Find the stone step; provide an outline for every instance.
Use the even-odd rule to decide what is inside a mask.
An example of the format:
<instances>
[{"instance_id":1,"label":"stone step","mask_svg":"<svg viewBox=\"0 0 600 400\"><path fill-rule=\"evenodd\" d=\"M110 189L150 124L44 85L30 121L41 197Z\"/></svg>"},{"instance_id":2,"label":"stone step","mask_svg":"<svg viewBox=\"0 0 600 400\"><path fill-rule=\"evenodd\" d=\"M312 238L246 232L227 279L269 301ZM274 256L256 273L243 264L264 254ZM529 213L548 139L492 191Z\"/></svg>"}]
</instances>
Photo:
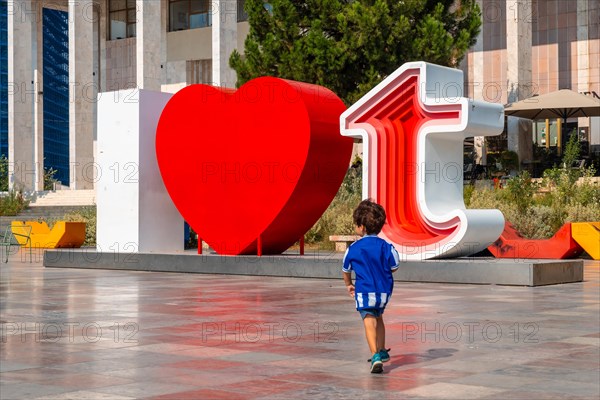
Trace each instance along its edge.
<instances>
[{"instance_id":1,"label":"stone step","mask_svg":"<svg viewBox=\"0 0 600 400\"><path fill-rule=\"evenodd\" d=\"M95 196L96 198L95 190L58 190L60 191L37 192L34 196L29 205L32 208L41 207L64 206L90 206L95 205Z\"/></svg>"},{"instance_id":2,"label":"stone step","mask_svg":"<svg viewBox=\"0 0 600 400\"><path fill-rule=\"evenodd\" d=\"M36 221L41 219L44 220L60 220L67 214L87 209L91 206L50 206L48 207L42 207L28 208L16 216L0 216L0 237L5 233L6 228L11 226L12 221L16 221L31 220Z\"/></svg>"}]
</instances>

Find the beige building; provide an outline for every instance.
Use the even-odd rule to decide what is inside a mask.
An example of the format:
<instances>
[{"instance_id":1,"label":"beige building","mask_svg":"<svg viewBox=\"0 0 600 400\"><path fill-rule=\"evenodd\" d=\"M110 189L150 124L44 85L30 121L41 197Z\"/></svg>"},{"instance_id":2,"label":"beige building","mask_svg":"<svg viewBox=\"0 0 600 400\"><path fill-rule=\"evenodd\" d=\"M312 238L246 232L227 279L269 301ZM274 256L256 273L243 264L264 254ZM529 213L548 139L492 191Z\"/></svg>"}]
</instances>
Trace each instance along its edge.
<instances>
[{"instance_id":1,"label":"beige building","mask_svg":"<svg viewBox=\"0 0 600 400\"><path fill-rule=\"evenodd\" d=\"M43 188L43 93L42 8L51 8L67 11L69 15L69 135L70 189L93 189L98 167L94 164L96 132L96 100L98 95L115 90L138 87L144 89L173 92L190 83L210 83L230 87L235 85L235 72L228 67L229 56L234 49L243 50L243 43L249 29L243 10L243 0L8 0L8 81L14 85L8 96L10 181L12 186L32 190ZM483 15L483 26L477 42L463 62L468 97L504 104L564 88L597 96L600 92L600 75L599 0L479 0ZM546 126L510 117L507 122L506 146L518 153L522 162L532 161L533 145L547 143L556 148L556 121L548 121L548 132L541 132ZM600 124L597 118L567 121L567 128L574 128L590 145L590 152L600 151ZM477 137L475 141L482 163L486 163L484 141Z\"/></svg>"},{"instance_id":2,"label":"beige building","mask_svg":"<svg viewBox=\"0 0 600 400\"><path fill-rule=\"evenodd\" d=\"M482 10L483 24L477 43L471 50L463 63L468 97L505 104L563 89L568 89L591 96L600 97L600 2L596 0L477 0ZM558 137L559 122L555 120L532 122L509 116L504 137L507 148L518 153L521 162L527 164L533 160L533 146L547 147L552 151L560 153ZM561 129L566 135L576 131L582 142L587 143L588 154L600 153L600 118L575 118L568 121ZM486 163L482 138L476 138L475 143L482 163Z\"/></svg>"},{"instance_id":3,"label":"beige building","mask_svg":"<svg viewBox=\"0 0 600 400\"><path fill-rule=\"evenodd\" d=\"M93 189L98 167L94 164L96 131L96 98L103 93L129 88L174 92L185 85L195 83L209 83L234 88L236 80L235 72L228 67L229 56L234 49L242 50L248 27L241 0L8 0L8 82L14 82L14 90L9 90L8 102L9 120L9 170L11 186L30 190L41 190L43 186L43 89L42 8L58 9L69 13L69 129L70 189Z\"/></svg>"}]
</instances>

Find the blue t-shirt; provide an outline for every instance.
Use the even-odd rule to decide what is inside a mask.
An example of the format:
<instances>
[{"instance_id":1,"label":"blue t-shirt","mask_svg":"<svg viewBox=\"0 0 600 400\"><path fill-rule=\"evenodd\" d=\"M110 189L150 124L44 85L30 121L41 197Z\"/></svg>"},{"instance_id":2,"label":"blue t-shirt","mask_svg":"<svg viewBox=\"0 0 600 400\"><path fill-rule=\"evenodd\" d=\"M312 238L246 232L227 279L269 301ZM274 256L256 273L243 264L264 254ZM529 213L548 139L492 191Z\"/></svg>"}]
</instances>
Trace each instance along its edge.
<instances>
[{"instance_id":1,"label":"blue t-shirt","mask_svg":"<svg viewBox=\"0 0 600 400\"><path fill-rule=\"evenodd\" d=\"M399 255L395 248L389 243L375 235L367 235L352 244L347 250L344 256L342 270L347 273L353 270L355 274L355 297L357 310L374 308L384 309L391 296L393 289L393 279L392 272L398 268L399 262Z\"/></svg>"}]
</instances>

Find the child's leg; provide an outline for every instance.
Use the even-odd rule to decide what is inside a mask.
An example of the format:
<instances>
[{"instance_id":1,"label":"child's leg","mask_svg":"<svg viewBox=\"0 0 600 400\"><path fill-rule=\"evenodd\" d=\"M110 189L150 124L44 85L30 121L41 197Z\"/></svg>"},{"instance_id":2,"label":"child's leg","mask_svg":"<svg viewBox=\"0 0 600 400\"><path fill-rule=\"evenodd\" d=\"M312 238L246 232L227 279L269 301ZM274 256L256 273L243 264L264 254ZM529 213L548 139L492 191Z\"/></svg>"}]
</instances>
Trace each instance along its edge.
<instances>
[{"instance_id":1,"label":"child's leg","mask_svg":"<svg viewBox=\"0 0 600 400\"><path fill-rule=\"evenodd\" d=\"M366 338L371 352L373 354L379 351L377 347L377 336L378 324L377 318L371 315L367 315L363 320L365 331Z\"/></svg>"},{"instance_id":2,"label":"child's leg","mask_svg":"<svg viewBox=\"0 0 600 400\"><path fill-rule=\"evenodd\" d=\"M385 344L385 327L384 323L383 318L381 315L380 317L376 318L376 339L377 351L381 350L386 349Z\"/></svg>"}]
</instances>

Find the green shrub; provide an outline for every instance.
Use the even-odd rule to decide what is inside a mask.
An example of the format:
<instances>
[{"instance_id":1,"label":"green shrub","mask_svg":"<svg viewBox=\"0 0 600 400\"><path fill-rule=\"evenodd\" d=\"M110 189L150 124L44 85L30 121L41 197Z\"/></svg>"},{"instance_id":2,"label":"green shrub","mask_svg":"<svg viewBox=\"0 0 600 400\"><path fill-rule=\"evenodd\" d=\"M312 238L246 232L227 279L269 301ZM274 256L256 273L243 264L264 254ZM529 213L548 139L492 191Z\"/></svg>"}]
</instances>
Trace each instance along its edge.
<instances>
[{"instance_id":1,"label":"green shrub","mask_svg":"<svg viewBox=\"0 0 600 400\"><path fill-rule=\"evenodd\" d=\"M519 160L518 155L515 151L506 150L501 153L499 160L502 165L502 169L507 173L510 173L511 171L515 171L519 169Z\"/></svg>"},{"instance_id":2,"label":"green shrub","mask_svg":"<svg viewBox=\"0 0 600 400\"><path fill-rule=\"evenodd\" d=\"M595 204L591 204L584 206L580 204L570 205L566 207L565 214L565 222L595 222L600 221L600 202Z\"/></svg>"},{"instance_id":3,"label":"green shrub","mask_svg":"<svg viewBox=\"0 0 600 400\"><path fill-rule=\"evenodd\" d=\"M465 205L468 208L470 204L471 200L471 198L475 190L475 186L471 184L469 185L464 186L463 191L463 197Z\"/></svg>"},{"instance_id":4,"label":"green shrub","mask_svg":"<svg viewBox=\"0 0 600 400\"><path fill-rule=\"evenodd\" d=\"M552 222L555 216L552 209L546 206L536 206L529 207L525 212L521 212L513 208L503 211L506 219L511 222L522 235L527 238L539 238L539 239L551 237L556 231L554 230Z\"/></svg>"},{"instance_id":5,"label":"green shrub","mask_svg":"<svg viewBox=\"0 0 600 400\"><path fill-rule=\"evenodd\" d=\"M567 222L581 222L600 221L600 186L592 182L592 178L595 174L594 168L571 168L572 163L579 157L579 145L573 137L567 144L561 166L546 170L541 185L533 183L528 174L524 172L508 181L502 190L478 189L468 189L468 207L474 209L486 209L495 208L502 211L506 220L510 221L524 237L538 239L551 237Z\"/></svg>"},{"instance_id":6,"label":"green shrub","mask_svg":"<svg viewBox=\"0 0 600 400\"><path fill-rule=\"evenodd\" d=\"M532 202L533 196L538 188L536 184L532 182L530 175L527 171L520 172L520 174L513 178L509 179L505 185L505 189L498 192L507 202L516 207L519 212L524 213L533 205Z\"/></svg>"},{"instance_id":7,"label":"green shrub","mask_svg":"<svg viewBox=\"0 0 600 400\"><path fill-rule=\"evenodd\" d=\"M20 191L11 190L5 195L0 197L0 216L13 216L17 215L28 206L29 202L23 195Z\"/></svg>"},{"instance_id":8,"label":"green shrub","mask_svg":"<svg viewBox=\"0 0 600 400\"><path fill-rule=\"evenodd\" d=\"M592 167L584 168L575 189L573 200L574 203L586 206L600 206L600 185L596 183L593 183L593 178L596 172L596 170Z\"/></svg>"},{"instance_id":9,"label":"green shrub","mask_svg":"<svg viewBox=\"0 0 600 400\"><path fill-rule=\"evenodd\" d=\"M86 239L83 245L86 246L96 246L96 207L90 206L91 207L86 207L79 211L66 214L63 220L71 222L86 222Z\"/></svg>"},{"instance_id":10,"label":"green shrub","mask_svg":"<svg viewBox=\"0 0 600 400\"><path fill-rule=\"evenodd\" d=\"M8 179L8 160L6 156L4 155L0 155L0 192L3 192L8 191L9 184Z\"/></svg>"},{"instance_id":11,"label":"green shrub","mask_svg":"<svg viewBox=\"0 0 600 400\"><path fill-rule=\"evenodd\" d=\"M96 206L91 206L66 214L61 218L40 218L39 222L45 221L51 230L57 221L75 222L86 222L86 237L83 246L96 246Z\"/></svg>"},{"instance_id":12,"label":"green shrub","mask_svg":"<svg viewBox=\"0 0 600 400\"><path fill-rule=\"evenodd\" d=\"M54 177L55 175L58 171L51 167L49 168L44 168L44 190L48 190L47 191L55 189L54 184L59 181Z\"/></svg>"},{"instance_id":13,"label":"green shrub","mask_svg":"<svg viewBox=\"0 0 600 400\"><path fill-rule=\"evenodd\" d=\"M502 201L498 195L498 191L493 189L485 188L475 188L472 193L470 197L469 206L470 209L500 209L502 205Z\"/></svg>"},{"instance_id":14,"label":"green shrub","mask_svg":"<svg viewBox=\"0 0 600 400\"><path fill-rule=\"evenodd\" d=\"M524 237L536 239L550 238L566 222L600 221L600 187L590 181L595 172L592 168L585 170L573 170L565 167L548 170L546 179L540 184L533 182L528 173L524 172L506 182L503 190L480 184L464 186L464 204L471 209L499 209L504 215ZM351 235L355 233L352 218L352 211L361 200L362 185L360 162L350 168L336 196L327 210L319 220L305 236L306 244L318 244L322 248L333 248L334 244L327 239L331 235Z\"/></svg>"},{"instance_id":15,"label":"green shrub","mask_svg":"<svg viewBox=\"0 0 600 400\"><path fill-rule=\"evenodd\" d=\"M522 201L518 207L514 197L514 193L510 193L510 189L480 189L474 191L470 203L469 208L474 209L499 209L503 214L506 220L511 222L516 229L525 237L534 238L546 238L554 234L550 223L553 217L552 208L542 205L534 205L533 200L529 203Z\"/></svg>"},{"instance_id":16,"label":"green shrub","mask_svg":"<svg viewBox=\"0 0 600 400\"><path fill-rule=\"evenodd\" d=\"M334 199L326 211L313 227L305 234L305 242L308 244L319 244L319 247L325 249L332 249L335 247L334 243L329 241L329 235L350 235L355 234L352 218L352 214L355 208L362 199L362 160L357 156L352 166L348 171L340 188Z\"/></svg>"},{"instance_id":17,"label":"green shrub","mask_svg":"<svg viewBox=\"0 0 600 400\"><path fill-rule=\"evenodd\" d=\"M573 135L567 143L562 161L562 165L545 171L542 185L548 193L539 201L552 209L552 217L550 221L553 230L557 231L566 222L600 221L600 186L591 182L596 171L593 167L583 168L572 168L573 163L579 158L580 147L576 135Z\"/></svg>"},{"instance_id":18,"label":"green shrub","mask_svg":"<svg viewBox=\"0 0 600 400\"><path fill-rule=\"evenodd\" d=\"M499 209L525 238L540 239L552 237L566 222L581 222L600 221L600 185L593 183L592 178L596 172L594 168L571 168L572 163L579 157L579 147L575 139L570 139L567 145L561 166L546 170L541 183L535 183L526 171L506 181L503 189L494 189L484 181L478 181L473 185L466 185L463 191L465 206L471 209ZM333 248L334 244L327 239L331 235L351 235L355 233L352 218L352 212L362 197L361 159L357 159L348 172L336 196L325 213L305 236L306 244L319 244L321 248ZM504 152L498 156L498 161L503 163L503 168L515 168L515 152Z\"/></svg>"}]
</instances>

